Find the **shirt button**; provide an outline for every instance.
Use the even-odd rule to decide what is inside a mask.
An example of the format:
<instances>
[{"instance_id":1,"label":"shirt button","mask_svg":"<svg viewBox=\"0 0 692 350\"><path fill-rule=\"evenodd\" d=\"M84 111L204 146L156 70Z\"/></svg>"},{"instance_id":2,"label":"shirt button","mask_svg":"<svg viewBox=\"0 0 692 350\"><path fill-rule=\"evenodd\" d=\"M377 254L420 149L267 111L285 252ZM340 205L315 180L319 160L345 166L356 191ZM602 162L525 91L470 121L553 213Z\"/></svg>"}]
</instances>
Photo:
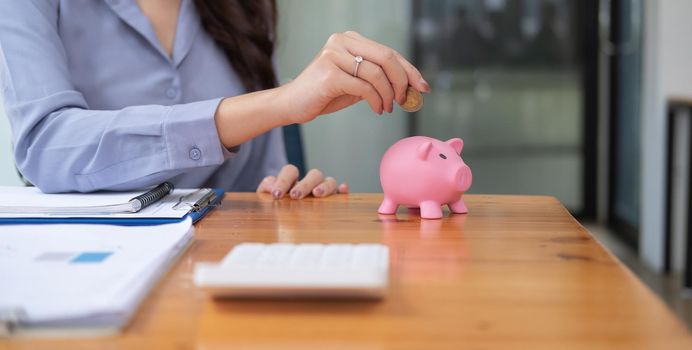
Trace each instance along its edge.
<instances>
[{"instance_id":1,"label":"shirt button","mask_svg":"<svg viewBox=\"0 0 692 350\"><path fill-rule=\"evenodd\" d=\"M177 95L177 90L175 87L171 87L167 89L166 92L165 91L167 97L171 99L175 98Z\"/></svg>"},{"instance_id":2,"label":"shirt button","mask_svg":"<svg viewBox=\"0 0 692 350\"><path fill-rule=\"evenodd\" d=\"M199 160L201 157L201 152L197 147L193 147L189 152L189 157L193 160Z\"/></svg>"}]
</instances>

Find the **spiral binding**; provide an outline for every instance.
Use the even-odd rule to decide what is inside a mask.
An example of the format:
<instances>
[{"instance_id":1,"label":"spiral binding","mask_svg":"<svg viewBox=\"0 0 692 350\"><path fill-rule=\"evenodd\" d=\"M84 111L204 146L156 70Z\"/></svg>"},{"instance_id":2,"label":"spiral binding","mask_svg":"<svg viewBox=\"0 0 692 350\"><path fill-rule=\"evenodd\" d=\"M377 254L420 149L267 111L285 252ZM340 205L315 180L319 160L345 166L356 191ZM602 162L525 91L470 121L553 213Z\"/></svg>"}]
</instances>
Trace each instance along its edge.
<instances>
[{"instance_id":1,"label":"spiral binding","mask_svg":"<svg viewBox=\"0 0 692 350\"><path fill-rule=\"evenodd\" d=\"M133 198L129 201L133 204L135 211L138 211L161 199L162 198L172 191L174 187L172 183L168 182L164 182L155 188L143 194Z\"/></svg>"}]
</instances>

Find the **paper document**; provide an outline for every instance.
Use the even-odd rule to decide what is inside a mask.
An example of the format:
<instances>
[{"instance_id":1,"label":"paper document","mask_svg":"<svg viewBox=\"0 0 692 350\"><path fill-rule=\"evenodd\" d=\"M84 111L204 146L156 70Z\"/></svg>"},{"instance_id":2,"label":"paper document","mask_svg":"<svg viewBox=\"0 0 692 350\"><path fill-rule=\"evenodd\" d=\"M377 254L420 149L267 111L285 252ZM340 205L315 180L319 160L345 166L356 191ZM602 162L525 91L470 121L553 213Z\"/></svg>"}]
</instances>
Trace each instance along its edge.
<instances>
[{"instance_id":1,"label":"paper document","mask_svg":"<svg viewBox=\"0 0 692 350\"><path fill-rule=\"evenodd\" d=\"M99 192L93 193L45 194L35 187L18 187L0 186L0 218L16 218L20 217L43 218L67 218L71 217L92 218L182 218L193 208L194 204L213 191L209 189L176 189L162 199L135 213L105 213L47 212L40 212L32 211L22 212L21 207L82 207L111 205L121 203L126 203L134 197L140 195L143 191L133 192ZM2 207L13 208L3 212Z\"/></svg>"},{"instance_id":2,"label":"paper document","mask_svg":"<svg viewBox=\"0 0 692 350\"><path fill-rule=\"evenodd\" d=\"M0 329L4 323L5 333L40 328L102 328L117 329L125 324L147 292L192 239L193 229L189 218L178 223L153 226L129 226L69 224L63 225L17 225L3 226L0 232Z\"/></svg>"}]
</instances>

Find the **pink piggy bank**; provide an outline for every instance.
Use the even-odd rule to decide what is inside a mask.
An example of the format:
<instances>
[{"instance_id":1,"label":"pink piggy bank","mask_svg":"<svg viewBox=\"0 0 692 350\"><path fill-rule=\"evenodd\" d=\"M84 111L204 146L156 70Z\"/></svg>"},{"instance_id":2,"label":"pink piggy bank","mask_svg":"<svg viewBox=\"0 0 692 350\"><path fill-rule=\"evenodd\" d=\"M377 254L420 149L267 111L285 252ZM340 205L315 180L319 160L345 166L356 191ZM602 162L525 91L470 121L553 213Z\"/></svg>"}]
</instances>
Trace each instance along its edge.
<instances>
[{"instance_id":1,"label":"pink piggy bank","mask_svg":"<svg viewBox=\"0 0 692 350\"><path fill-rule=\"evenodd\" d=\"M463 139L455 138L444 142L436 139L422 136L413 136L401 140L392 145L383 156L380 167L380 178L385 197L377 212L383 214L394 214L400 204L412 208L420 208L421 217L425 219L437 219L443 216L441 206L447 204L453 213L467 213L468 210L462 198L463 193L469 189L472 181L472 175L470 169L460 157L463 146Z\"/></svg>"}]
</instances>

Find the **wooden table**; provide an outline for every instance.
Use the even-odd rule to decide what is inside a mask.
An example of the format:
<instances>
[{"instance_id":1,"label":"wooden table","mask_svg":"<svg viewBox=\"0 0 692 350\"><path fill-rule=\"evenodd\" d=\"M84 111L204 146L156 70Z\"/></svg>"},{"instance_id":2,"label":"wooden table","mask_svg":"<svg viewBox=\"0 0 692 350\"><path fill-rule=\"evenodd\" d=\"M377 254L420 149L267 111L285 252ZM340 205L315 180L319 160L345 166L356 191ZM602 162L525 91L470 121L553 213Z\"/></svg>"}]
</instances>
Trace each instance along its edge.
<instances>
[{"instance_id":1,"label":"wooden table","mask_svg":"<svg viewBox=\"0 0 692 350\"><path fill-rule=\"evenodd\" d=\"M598 243L553 197L467 195L470 214L445 216L442 220L420 220L417 213L401 209L396 216L379 216L376 211L382 195L370 194L341 195L322 200L276 201L265 195L231 193L226 195L223 205L197 225L195 242L145 301L122 336L96 339L49 339L11 340L0 343L0 348L101 349L387 349L391 348L438 349L692 349L692 341L688 331L655 295ZM236 244L245 241L277 242L382 242L391 248L391 282L388 296L383 301L214 301L195 288L192 282L193 264L199 261L218 261Z\"/></svg>"}]
</instances>

